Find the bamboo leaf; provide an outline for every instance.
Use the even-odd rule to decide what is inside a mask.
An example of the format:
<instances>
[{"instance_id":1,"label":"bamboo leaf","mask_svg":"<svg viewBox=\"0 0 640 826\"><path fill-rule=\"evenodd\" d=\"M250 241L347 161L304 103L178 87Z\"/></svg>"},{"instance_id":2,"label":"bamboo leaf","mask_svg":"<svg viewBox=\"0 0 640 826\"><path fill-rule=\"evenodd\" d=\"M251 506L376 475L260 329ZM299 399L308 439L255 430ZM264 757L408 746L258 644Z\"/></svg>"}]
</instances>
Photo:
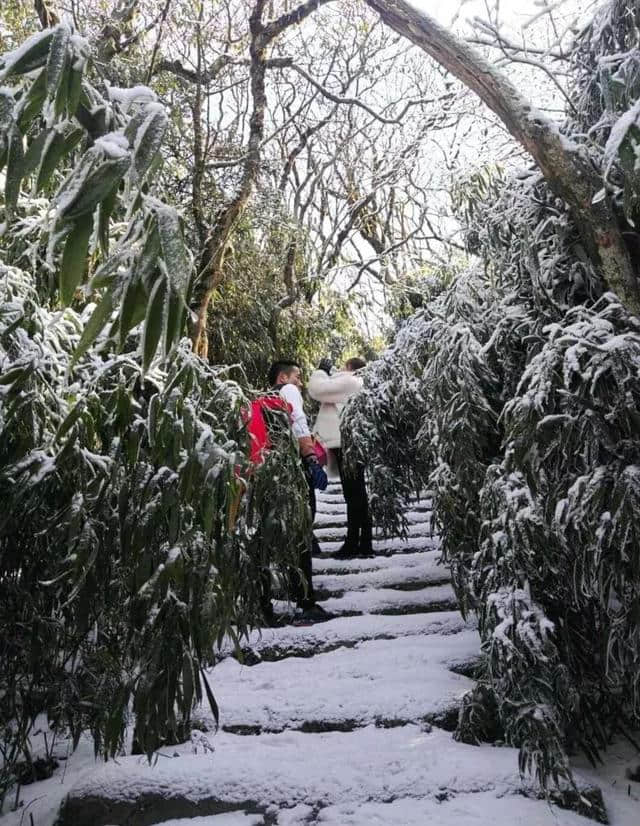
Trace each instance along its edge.
<instances>
[{"instance_id":1,"label":"bamboo leaf","mask_svg":"<svg viewBox=\"0 0 640 826\"><path fill-rule=\"evenodd\" d=\"M41 113L44 101L46 97L46 69L43 69L35 80L25 98L24 105L21 110L18 120L21 129L25 131L29 124Z\"/></svg>"},{"instance_id":2,"label":"bamboo leaf","mask_svg":"<svg viewBox=\"0 0 640 826\"><path fill-rule=\"evenodd\" d=\"M183 309L184 307L184 301L174 293L173 289L169 287L166 294L165 322L164 339L164 354L168 355L175 343L179 340L182 330L182 321L184 317Z\"/></svg>"},{"instance_id":3,"label":"bamboo leaf","mask_svg":"<svg viewBox=\"0 0 640 826\"><path fill-rule=\"evenodd\" d=\"M110 289L103 297L91 316L83 332L77 347L73 354L72 364L75 364L87 351L107 323L114 309L113 294Z\"/></svg>"},{"instance_id":4,"label":"bamboo leaf","mask_svg":"<svg viewBox=\"0 0 640 826\"><path fill-rule=\"evenodd\" d=\"M67 237L61 263L60 278L60 295L63 305L67 306L72 302L77 287L84 279L87 263L89 241L93 227L93 215L89 213L78 219Z\"/></svg>"},{"instance_id":5,"label":"bamboo leaf","mask_svg":"<svg viewBox=\"0 0 640 826\"><path fill-rule=\"evenodd\" d=\"M11 129L7 159L7 164L5 186L5 201L7 213L10 216L17 205L23 173L24 152L23 137L16 125Z\"/></svg>"},{"instance_id":6,"label":"bamboo leaf","mask_svg":"<svg viewBox=\"0 0 640 826\"><path fill-rule=\"evenodd\" d=\"M99 220L98 237L101 248L104 255L108 255L109 249L109 222L117 201L117 196L118 188L116 185L111 192L101 201L99 209Z\"/></svg>"},{"instance_id":7,"label":"bamboo leaf","mask_svg":"<svg viewBox=\"0 0 640 826\"><path fill-rule=\"evenodd\" d=\"M139 279L134 277L129 280L125 288L121 301L119 331L120 348L123 348L128 332L145 318L147 307L147 296L143 286Z\"/></svg>"},{"instance_id":8,"label":"bamboo leaf","mask_svg":"<svg viewBox=\"0 0 640 826\"><path fill-rule=\"evenodd\" d=\"M167 128L168 120L165 111L156 104L136 133L134 141L134 167L137 179L139 183L144 178L160 148Z\"/></svg>"},{"instance_id":9,"label":"bamboo leaf","mask_svg":"<svg viewBox=\"0 0 640 826\"><path fill-rule=\"evenodd\" d=\"M54 109L56 117L61 117L64 113L67 106L69 83L70 66L67 60L63 69L62 78L58 86L56 96L55 94Z\"/></svg>"},{"instance_id":10,"label":"bamboo leaf","mask_svg":"<svg viewBox=\"0 0 640 826\"><path fill-rule=\"evenodd\" d=\"M204 669L201 668L201 676L207 697L216 725L216 730L219 726L219 709L212 691L207 680Z\"/></svg>"},{"instance_id":11,"label":"bamboo leaf","mask_svg":"<svg viewBox=\"0 0 640 826\"><path fill-rule=\"evenodd\" d=\"M142 342L143 354L143 369L146 373L150 365L155 354L162 334L164 310L164 302L166 283L162 278L158 278L154 286L150 297L146 315Z\"/></svg>"},{"instance_id":12,"label":"bamboo leaf","mask_svg":"<svg viewBox=\"0 0 640 826\"><path fill-rule=\"evenodd\" d=\"M71 34L70 30L66 25L62 24L55 29L51 39L46 67L46 92L49 98L55 98L64 76L64 72L68 59L68 53Z\"/></svg>"},{"instance_id":13,"label":"bamboo leaf","mask_svg":"<svg viewBox=\"0 0 640 826\"><path fill-rule=\"evenodd\" d=\"M182 679L183 699L184 697L183 708L184 713L188 714L192 707L194 698L194 676L192 660L191 656L186 651L183 657Z\"/></svg>"},{"instance_id":14,"label":"bamboo leaf","mask_svg":"<svg viewBox=\"0 0 640 826\"><path fill-rule=\"evenodd\" d=\"M189 280L190 268L185 248L179 216L173 208L161 204L156 210L156 214L162 257L166 266L167 276L177 295L184 299L186 295Z\"/></svg>"},{"instance_id":15,"label":"bamboo leaf","mask_svg":"<svg viewBox=\"0 0 640 826\"><path fill-rule=\"evenodd\" d=\"M67 219L72 219L91 211L117 187L130 165L130 160L128 156L123 158L111 159L102 162L88 175L82 186L72 200L60 210L61 216Z\"/></svg>"},{"instance_id":16,"label":"bamboo leaf","mask_svg":"<svg viewBox=\"0 0 640 826\"><path fill-rule=\"evenodd\" d=\"M82 139L85 133L81 128L78 127L68 132L65 133L65 144L63 154L65 156L71 153Z\"/></svg>"},{"instance_id":17,"label":"bamboo leaf","mask_svg":"<svg viewBox=\"0 0 640 826\"><path fill-rule=\"evenodd\" d=\"M118 275L119 268L125 268L128 263L129 257L126 250L121 250L116 252L101 265L95 272L91 280L91 290L101 289L112 284Z\"/></svg>"},{"instance_id":18,"label":"bamboo leaf","mask_svg":"<svg viewBox=\"0 0 640 826\"><path fill-rule=\"evenodd\" d=\"M4 59L5 63L0 73L0 78L7 77L13 74L19 75L29 73L46 64L50 44L58 28L53 29L47 29L32 36L15 52L5 55Z\"/></svg>"},{"instance_id":19,"label":"bamboo leaf","mask_svg":"<svg viewBox=\"0 0 640 826\"><path fill-rule=\"evenodd\" d=\"M136 270L138 275L148 292L152 291L151 290L157 274L157 264L160 253L160 240L156 224L155 217L147 231L145 242L137 264Z\"/></svg>"},{"instance_id":20,"label":"bamboo leaf","mask_svg":"<svg viewBox=\"0 0 640 826\"><path fill-rule=\"evenodd\" d=\"M6 89L0 89L0 135L9 135L11 127L14 121L14 114L15 100L12 94Z\"/></svg>"},{"instance_id":21,"label":"bamboo leaf","mask_svg":"<svg viewBox=\"0 0 640 826\"><path fill-rule=\"evenodd\" d=\"M82 90L82 81L83 73L81 69L77 69L71 66L68 75L67 102L67 110L70 117L76 114L80 101Z\"/></svg>"},{"instance_id":22,"label":"bamboo leaf","mask_svg":"<svg viewBox=\"0 0 640 826\"><path fill-rule=\"evenodd\" d=\"M23 167L23 173L24 177L31 175L41 164L43 152L49 134L46 130L42 130L30 144L24 158Z\"/></svg>"},{"instance_id":23,"label":"bamboo leaf","mask_svg":"<svg viewBox=\"0 0 640 826\"><path fill-rule=\"evenodd\" d=\"M65 136L60 130L54 129L49 134L43 151L42 158L36 182L36 192L42 190L49 182L58 164L63 156L65 147Z\"/></svg>"}]
</instances>

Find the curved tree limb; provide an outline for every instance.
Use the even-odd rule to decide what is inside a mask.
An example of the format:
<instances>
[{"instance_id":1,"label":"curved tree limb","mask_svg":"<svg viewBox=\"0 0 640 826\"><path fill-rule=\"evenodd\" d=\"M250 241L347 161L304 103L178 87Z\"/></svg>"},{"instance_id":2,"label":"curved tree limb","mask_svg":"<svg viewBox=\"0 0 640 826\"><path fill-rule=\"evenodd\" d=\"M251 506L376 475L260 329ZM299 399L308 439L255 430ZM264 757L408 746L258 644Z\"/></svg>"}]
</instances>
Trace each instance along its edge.
<instances>
[{"instance_id":1,"label":"curved tree limb","mask_svg":"<svg viewBox=\"0 0 640 826\"><path fill-rule=\"evenodd\" d=\"M220 209L213 225L208 233L200 266L198 292L195 310L196 320L191 333L195 351L206 358L208 351L206 327L209 303L222 278L226 248L235 223L243 211L249 199L259 171L261 146L264 134L265 111L267 103L266 88L266 76L268 65L267 50L272 41L289 27L299 23L319 7L333 0L308 0L274 21L262 22L267 0L256 0L249 21L251 39L249 51L250 57L250 87L252 103L252 110L249 122L249 134L242 173L236 190L230 201Z\"/></svg>"},{"instance_id":2,"label":"curved tree limb","mask_svg":"<svg viewBox=\"0 0 640 826\"><path fill-rule=\"evenodd\" d=\"M635 315L640 315L640 290L635 272L609 199L603 198L594 203L594 196L602 189L602 179L580 146L561 134L558 127L522 96L508 78L488 62L470 46L405 0L364 0L367 4L379 14L384 22L424 51L478 95L485 104L499 117L513 137L532 155L554 193L568 204L572 211L592 260L601 274L608 288L616 294L623 305Z\"/></svg>"}]
</instances>

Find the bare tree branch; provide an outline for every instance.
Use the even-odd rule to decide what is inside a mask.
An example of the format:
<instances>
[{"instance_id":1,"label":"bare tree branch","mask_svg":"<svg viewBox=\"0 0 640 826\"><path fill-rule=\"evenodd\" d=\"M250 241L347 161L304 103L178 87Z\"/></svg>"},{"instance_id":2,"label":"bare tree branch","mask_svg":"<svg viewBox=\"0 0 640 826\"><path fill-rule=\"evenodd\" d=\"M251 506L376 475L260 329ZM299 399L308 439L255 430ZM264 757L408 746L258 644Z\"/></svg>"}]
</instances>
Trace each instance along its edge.
<instances>
[{"instance_id":1,"label":"bare tree branch","mask_svg":"<svg viewBox=\"0 0 640 826\"><path fill-rule=\"evenodd\" d=\"M578 145L561 135L557 127L532 106L517 90L509 79L488 63L471 47L404 0L365 0L370 7L377 11L388 25L417 45L474 91L498 116L515 139L533 156L553 191L571 207L590 255L600 270L608 288L615 292L623 304L634 314L640 314L640 292L631 261L611 206L607 198L594 202L594 197L601 187L601 180Z\"/></svg>"}]
</instances>

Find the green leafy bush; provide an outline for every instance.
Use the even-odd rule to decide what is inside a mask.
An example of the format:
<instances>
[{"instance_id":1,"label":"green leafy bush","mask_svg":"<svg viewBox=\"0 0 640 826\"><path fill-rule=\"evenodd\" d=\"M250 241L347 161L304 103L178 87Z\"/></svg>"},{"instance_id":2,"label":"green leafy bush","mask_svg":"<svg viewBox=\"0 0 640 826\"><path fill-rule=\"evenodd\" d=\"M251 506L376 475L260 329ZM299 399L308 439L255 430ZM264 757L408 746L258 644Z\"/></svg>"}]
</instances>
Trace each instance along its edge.
<instances>
[{"instance_id":1,"label":"green leafy bush","mask_svg":"<svg viewBox=\"0 0 640 826\"><path fill-rule=\"evenodd\" d=\"M185 735L194 706L206 696L217 718L214 693L202 674L225 636L238 641L259 619L260 582L268 570L285 587L308 537L310 514L296 446L287 426L275 438L274 450L258 470L249 468L244 410L250 397L238 384L194 355L184 336L192 268L177 213L152 192L149 174L159 159L165 117L147 89L97 91L92 84L87 44L64 26L37 35L0 61L3 86L0 90L0 159L5 166L4 223L0 241L0 578L0 804L22 762L33 763L28 734L42 714L55 731L70 732L75 743L88 730L99 753L112 756L121 750L127 725L134 724L136 746L145 753Z\"/></svg>"},{"instance_id":2,"label":"green leafy bush","mask_svg":"<svg viewBox=\"0 0 640 826\"><path fill-rule=\"evenodd\" d=\"M450 566L462 611L477 613L484 654L480 685L463 706L457 736L473 742L495 729L496 715L507 742L520 746L520 770L534 772L542 786L570 776L568 754L578 747L594 761L616 731L640 723L638 607L640 603L640 548L638 522L640 320L628 314L613 294L603 292L603 279L582 244L572 216L535 171L495 182L467 213L470 242L485 265L473 267L405 324L392 347L368 373L365 392L348 405L344 431L349 457L369 465L374 510L389 531L403 531L395 515L397 492L430 489L445 560ZM638 113L638 10L617 1L606 6L575 47L575 96L577 113L565 126L602 174L604 196L612 199L633 263L639 269L635 170L629 164L630 151L636 152Z\"/></svg>"}]
</instances>

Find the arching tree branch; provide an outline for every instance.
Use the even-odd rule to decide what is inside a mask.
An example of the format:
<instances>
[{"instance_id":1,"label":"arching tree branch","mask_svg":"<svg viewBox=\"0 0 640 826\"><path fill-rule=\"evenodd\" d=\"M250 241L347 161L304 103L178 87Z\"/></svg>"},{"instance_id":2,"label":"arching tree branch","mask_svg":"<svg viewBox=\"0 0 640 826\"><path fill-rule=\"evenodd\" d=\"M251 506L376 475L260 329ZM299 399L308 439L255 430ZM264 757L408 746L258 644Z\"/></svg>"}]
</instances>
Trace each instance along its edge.
<instances>
[{"instance_id":1,"label":"arching tree branch","mask_svg":"<svg viewBox=\"0 0 640 826\"><path fill-rule=\"evenodd\" d=\"M552 190L570 206L592 260L608 286L632 314L640 315L640 292L629 254L608 198L593 199L602 187L602 179L578 144L562 135L557 126L536 109L518 91L508 78L486 61L467 43L461 40L405 0L364 0L367 4L379 14L384 22L419 47L465 84L499 117L511 134L534 158Z\"/></svg>"}]
</instances>

